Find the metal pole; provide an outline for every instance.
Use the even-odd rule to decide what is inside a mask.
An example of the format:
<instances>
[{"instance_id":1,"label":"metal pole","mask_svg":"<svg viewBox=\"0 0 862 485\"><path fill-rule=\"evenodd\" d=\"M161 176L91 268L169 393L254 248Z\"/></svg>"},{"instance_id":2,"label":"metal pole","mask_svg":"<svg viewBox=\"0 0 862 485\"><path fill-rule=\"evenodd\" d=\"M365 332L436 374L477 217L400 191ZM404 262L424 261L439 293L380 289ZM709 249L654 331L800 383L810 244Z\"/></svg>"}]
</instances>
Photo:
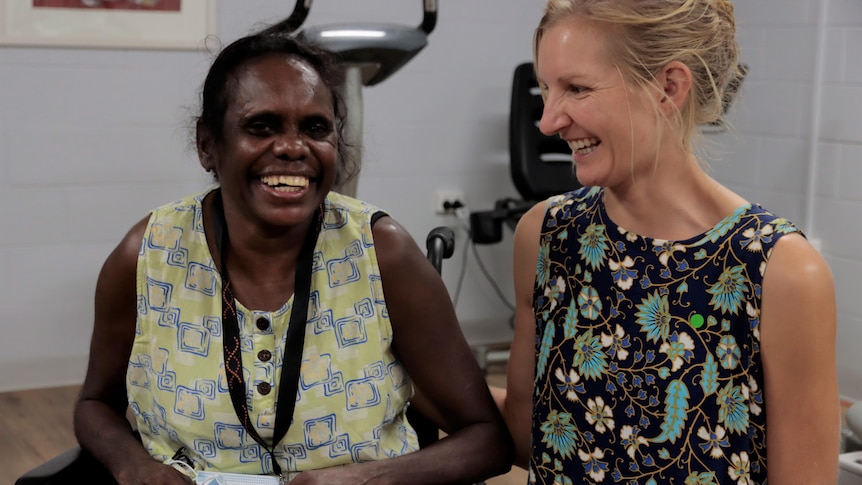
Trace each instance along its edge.
<instances>
[{"instance_id":1,"label":"metal pole","mask_svg":"<svg viewBox=\"0 0 862 485\"><path fill-rule=\"evenodd\" d=\"M346 147L346 155L349 159L361 164L363 155L362 141L363 137L363 105L362 88L363 88L361 67L356 65L347 65L345 71L345 81L341 89L341 94L344 101L346 110L345 125L343 129L344 140ZM356 198L359 174L356 174L352 179L334 188L336 192Z\"/></svg>"}]
</instances>

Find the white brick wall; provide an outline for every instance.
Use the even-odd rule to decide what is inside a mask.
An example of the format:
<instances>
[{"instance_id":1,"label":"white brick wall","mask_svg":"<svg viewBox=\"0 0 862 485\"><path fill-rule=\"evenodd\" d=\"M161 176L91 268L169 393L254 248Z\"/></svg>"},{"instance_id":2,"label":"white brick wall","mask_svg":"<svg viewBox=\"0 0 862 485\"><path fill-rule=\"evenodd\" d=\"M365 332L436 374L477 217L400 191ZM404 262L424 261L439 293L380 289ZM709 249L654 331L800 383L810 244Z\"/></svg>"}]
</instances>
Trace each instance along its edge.
<instances>
[{"instance_id":1,"label":"white brick wall","mask_svg":"<svg viewBox=\"0 0 862 485\"><path fill-rule=\"evenodd\" d=\"M197 90L212 56L194 52L114 50L0 48L0 316L0 390L78 382L83 375L91 326L93 289L100 264L129 227L151 208L206 185L207 180L188 146L188 122L195 109ZM715 176L748 198L802 225L809 235L822 240L823 250L835 272L839 307L839 375L842 395L862 399L862 310L858 310L862 215L862 82L862 0L736 0L742 56L752 69L732 116L737 132L709 137L720 144L710 162ZM516 195L508 176L507 121L511 72L517 64L530 59L532 30L539 17L543 0L517 1L481 0L442 2L437 27L425 49L390 80L364 91L366 159L358 196L389 210L424 247L424 235L435 225L456 222L430 213L436 188L464 190L470 209L489 209L496 198ZM421 21L420 0L320 0L315 2L307 25L354 21L377 21L413 25ZM226 42L289 13L292 3L281 0L218 0L218 36ZM476 318L508 315L470 257L458 310L466 327ZM502 244L478 248L492 274L511 297L511 239L508 234ZM829 1L821 105L812 109L820 1ZM808 194L809 149L813 113L821 114L815 194ZM462 263L463 232L459 232L457 255L444 266L444 278L453 292ZM809 195L815 197L813 217L808 218Z\"/></svg>"}]
</instances>

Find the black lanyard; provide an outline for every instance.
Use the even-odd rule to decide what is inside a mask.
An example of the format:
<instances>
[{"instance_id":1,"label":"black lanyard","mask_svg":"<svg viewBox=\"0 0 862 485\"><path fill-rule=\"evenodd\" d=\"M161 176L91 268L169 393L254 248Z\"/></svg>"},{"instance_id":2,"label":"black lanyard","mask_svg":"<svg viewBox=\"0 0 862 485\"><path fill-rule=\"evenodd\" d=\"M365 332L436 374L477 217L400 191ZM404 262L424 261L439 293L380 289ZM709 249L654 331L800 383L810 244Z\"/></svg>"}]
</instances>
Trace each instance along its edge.
<instances>
[{"instance_id":1,"label":"black lanyard","mask_svg":"<svg viewBox=\"0 0 862 485\"><path fill-rule=\"evenodd\" d=\"M281 376L278 386L277 405L272 447L268 446L258 433L251 422L246 401L246 387L244 382L236 304L231 287L226 261L229 240L221 193L219 189L214 195L213 206L213 221L216 243L221 257L222 293L222 315L225 373L233 407L241 423L255 441L269 452L274 472L281 476L282 471L275 458L274 448L286 434L291 422L295 406L305 334L314 250L320 229L321 211L317 211L300 252L295 272L294 297L283 356Z\"/></svg>"}]
</instances>

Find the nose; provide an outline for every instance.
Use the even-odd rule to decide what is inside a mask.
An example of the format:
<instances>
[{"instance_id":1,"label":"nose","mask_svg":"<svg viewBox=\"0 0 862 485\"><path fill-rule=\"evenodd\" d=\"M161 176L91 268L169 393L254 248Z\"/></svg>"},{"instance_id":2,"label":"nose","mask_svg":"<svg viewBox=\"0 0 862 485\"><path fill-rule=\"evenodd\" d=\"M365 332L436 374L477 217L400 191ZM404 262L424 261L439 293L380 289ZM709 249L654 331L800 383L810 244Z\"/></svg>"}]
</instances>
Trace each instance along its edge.
<instances>
[{"instance_id":1,"label":"nose","mask_svg":"<svg viewBox=\"0 0 862 485\"><path fill-rule=\"evenodd\" d=\"M278 136L273 140L272 149L275 156L284 160L300 160L305 158L309 152L309 147L307 142L301 134L291 130Z\"/></svg>"},{"instance_id":2,"label":"nose","mask_svg":"<svg viewBox=\"0 0 862 485\"><path fill-rule=\"evenodd\" d=\"M567 127L572 124L572 120L562 107L558 97L549 94L545 99L541 118L538 126L540 131L547 136L558 134Z\"/></svg>"}]
</instances>

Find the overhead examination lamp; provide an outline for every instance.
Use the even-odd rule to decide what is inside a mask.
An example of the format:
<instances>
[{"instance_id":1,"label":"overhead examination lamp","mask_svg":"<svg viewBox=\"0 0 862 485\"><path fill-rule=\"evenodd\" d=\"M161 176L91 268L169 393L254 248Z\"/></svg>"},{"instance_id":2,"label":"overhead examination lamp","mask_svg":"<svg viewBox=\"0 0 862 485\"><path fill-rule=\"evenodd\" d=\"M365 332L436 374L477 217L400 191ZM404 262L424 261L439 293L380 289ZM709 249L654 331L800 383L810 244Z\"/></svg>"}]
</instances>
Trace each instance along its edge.
<instances>
[{"instance_id":1,"label":"overhead examination lamp","mask_svg":"<svg viewBox=\"0 0 862 485\"><path fill-rule=\"evenodd\" d=\"M298 0L286 23L289 30L294 31L309 41L338 54L345 69L345 82L341 92L348 110L343 132L351 154L357 160L361 160L362 152L361 144L362 140L363 110L362 87L379 84L396 72L426 46L428 36L436 26L438 0L422 0L423 10L423 21L418 27L378 23L348 23L300 28L310 11L312 0ZM357 182L355 178L346 184L336 188L341 193L355 197Z\"/></svg>"}]
</instances>

